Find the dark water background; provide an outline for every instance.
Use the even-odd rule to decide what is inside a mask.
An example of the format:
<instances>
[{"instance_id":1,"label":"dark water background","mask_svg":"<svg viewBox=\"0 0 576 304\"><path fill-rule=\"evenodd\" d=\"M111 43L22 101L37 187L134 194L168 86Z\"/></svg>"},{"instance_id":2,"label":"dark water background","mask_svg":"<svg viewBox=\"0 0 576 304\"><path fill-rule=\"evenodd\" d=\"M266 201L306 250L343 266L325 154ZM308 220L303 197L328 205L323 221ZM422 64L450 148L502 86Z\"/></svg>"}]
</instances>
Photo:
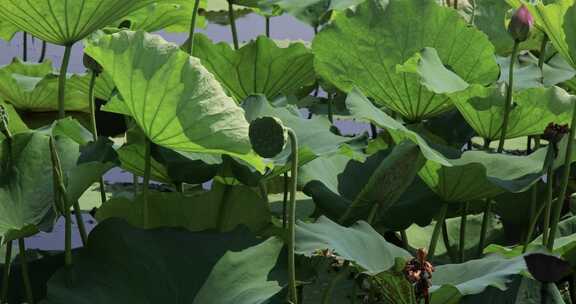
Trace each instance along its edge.
<instances>
[{"instance_id":1,"label":"dark water background","mask_svg":"<svg viewBox=\"0 0 576 304\"><path fill-rule=\"evenodd\" d=\"M315 35L313 29L309 26L288 15L271 18L271 38L278 40L296 40L311 41ZM27 247L31 249L54 250L62 250L64 243L64 222L62 217L55 226L52 233L40 233L26 240ZM238 33L240 41L248 41L264 34L265 28L265 18L256 14L252 14L237 20ZM22 56L22 34L18 33L11 42L0 41L0 66L9 64L13 58ZM231 43L232 39L229 27L215 24L208 24L206 28L197 30L217 42L224 41ZM80 41L74 46L69 69L69 73L84 73L85 69L82 63L83 46ZM369 126L348 121L339 120L335 123L343 134L357 134L369 131ZM132 182L132 175L125 172L119 168L115 168L106 174L105 179L108 183ZM46 58L52 61L55 68L59 68L64 49L62 46L48 45ZM33 42L28 40L28 61L37 61L40 53L41 44L38 39ZM186 34L159 32L167 41L182 44L187 38ZM84 214L86 226L89 231L97 224L89 214ZM73 247L81 246L81 241L77 229L73 229Z\"/></svg>"}]
</instances>

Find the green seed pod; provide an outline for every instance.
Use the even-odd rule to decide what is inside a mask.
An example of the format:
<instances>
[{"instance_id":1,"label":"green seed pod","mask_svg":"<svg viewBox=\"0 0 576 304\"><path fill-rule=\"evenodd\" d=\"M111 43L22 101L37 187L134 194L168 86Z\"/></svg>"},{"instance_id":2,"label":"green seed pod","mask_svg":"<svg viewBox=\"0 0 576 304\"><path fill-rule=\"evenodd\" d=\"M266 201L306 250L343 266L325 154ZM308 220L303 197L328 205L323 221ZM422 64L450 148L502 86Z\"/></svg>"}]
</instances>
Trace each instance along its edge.
<instances>
[{"instance_id":1,"label":"green seed pod","mask_svg":"<svg viewBox=\"0 0 576 304\"><path fill-rule=\"evenodd\" d=\"M83 59L83 63L86 68L91 70L97 74L101 74L103 70L103 67L94 59L90 56L85 53L84 54Z\"/></svg>"},{"instance_id":2,"label":"green seed pod","mask_svg":"<svg viewBox=\"0 0 576 304\"><path fill-rule=\"evenodd\" d=\"M279 154L284 148L288 139L287 131L279 119L272 117L262 117L251 122L249 129L249 134L251 145L256 153L265 158L271 158Z\"/></svg>"}]
</instances>

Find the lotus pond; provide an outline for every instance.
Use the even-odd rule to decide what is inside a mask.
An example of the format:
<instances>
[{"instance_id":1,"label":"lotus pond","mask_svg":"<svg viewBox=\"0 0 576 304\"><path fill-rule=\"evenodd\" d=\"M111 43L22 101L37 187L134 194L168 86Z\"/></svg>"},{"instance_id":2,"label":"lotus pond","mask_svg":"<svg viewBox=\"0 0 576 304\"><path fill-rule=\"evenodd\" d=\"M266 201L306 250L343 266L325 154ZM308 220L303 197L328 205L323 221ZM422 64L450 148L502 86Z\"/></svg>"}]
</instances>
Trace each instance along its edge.
<instances>
[{"instance_id":1,"label":"lotus pond","mask_svg":"<svg viewBox=\"0 0 576 304\"><path fill-rule=\"evenodd\" d=\"M14 58L0 68L0 303L91 304L129 303L262 304L576 303L576 149L576 4L574 0L49 0L22 1L0 0L0 38L4 45L22 43ZM30 241L62 226L62 238L48 250L32 248ZM307 30L310 40L273 39L296 29ZM260 21L254 35L243 35L243 18ZM109 183L109 176L122 171L128 175L126 183ZM209 29L218 29L231 43L218 41Z\"/></svg>"}]
</instances>

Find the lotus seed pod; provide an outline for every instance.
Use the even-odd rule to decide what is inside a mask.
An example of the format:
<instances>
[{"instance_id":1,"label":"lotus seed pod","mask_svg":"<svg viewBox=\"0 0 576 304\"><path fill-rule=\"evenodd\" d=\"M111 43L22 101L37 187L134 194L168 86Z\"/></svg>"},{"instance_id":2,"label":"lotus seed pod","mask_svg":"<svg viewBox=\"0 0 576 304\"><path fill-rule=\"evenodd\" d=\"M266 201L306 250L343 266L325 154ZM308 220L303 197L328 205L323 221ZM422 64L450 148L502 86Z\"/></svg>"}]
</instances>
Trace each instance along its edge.
<instances>
[{"instance_id":1,"label":"lotus seed pod","mask_svg":"<svg viewBox=\"0 0 576 304\"><path fill-rule=\"evenodd\" d=\"M534 21L533 17L529 11L523 4L514 14L512 17L508 27L508 31L514 40L518 42L522 42L527 40L530 34L531 27L533 26Z\"/></svg>"},{"instance_id":2,"label":"lotus seed pod","mask_svg":"<svg viewBox=\"0 0 576 304\"><path fill-rule=\"evenodd\" d=\"M91 70L97 74L101 74L103 70L103 67L94 59L90 56L85 53L84 54L83 59L83 63L85 67Z\"/></svg>"},{"instance_id":3,"label":"lotus seed pod","mask_svg":"<svg viewBox=\"0 0 576 304\"><path fill-rule=\"evenodd\" d=\"M250 124L249 133L250 140L252 147L257 154L265 158L271 158L279 154L284 148L288 139L287 131L279 119L272 117L263 117L255 120Z\"/></svg>"}]
</instances>

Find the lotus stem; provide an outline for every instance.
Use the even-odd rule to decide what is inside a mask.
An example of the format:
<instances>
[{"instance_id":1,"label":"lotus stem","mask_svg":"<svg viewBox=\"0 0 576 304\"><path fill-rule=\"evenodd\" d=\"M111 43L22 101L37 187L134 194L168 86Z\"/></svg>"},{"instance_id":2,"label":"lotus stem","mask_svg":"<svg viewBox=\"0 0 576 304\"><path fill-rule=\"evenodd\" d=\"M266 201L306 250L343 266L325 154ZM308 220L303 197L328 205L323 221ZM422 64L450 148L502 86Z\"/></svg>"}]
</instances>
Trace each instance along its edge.
<instances>
[{"instance_id":1,"label":"lotus stem","mask_svg":"<svg viewBox=\"0 0 576 304\"><path fill-rule=\"evenodd\" d=\"M234 13L233 3L232 0L227 0L228 4L228 13L230 25L233 41L234 49L237 50L239 49L239 45L238 36L235 18Z\"/></svg>"},{"instance_id":2,"label":"lotus stem","mask_svg":"<svg viewBox=\"0 0 576 304\"><path fill-rule=\"evenodd\" d=\"M334 124L333 115L333 99L335 96L335 94L334 94L328 98L328 103L327 101L328 109L328 118L331 124Z\"/></svg>"},{"instance_id":3,"label":"lotus stem","mask_svg":"<svg viewBox=\"0 0 576 304\"><path fill-rule=\"evenodd\" d=\"M6 251L4 264L3 275L2 284L1 297L1 301L0 303L7 303L7 298L9 286L9 282L10 272L12 261L11 262L12 254L12 250L13 242L9 240L6 244Z\"/></svg>"},{"instance_id":4,"label":"lotus stem","mask_svg":"<svg viewBox=\"0 0 576 304\"><path fill-rule=\"evenodd\" d=\"M554 172L551 164L547 170L547 187L545 205L543 223L543 237L542 241L544 246L546 246L548 238L549 229L551 212L552 208L553 194L553 187L554 177L553 179Z\"/></svg>"},{"instance_id":5,"label":"lotus stem","mask_svg":"<svg viewBox=\"0 0 576 304\"><path fill-rule=\"evenodd\" d=\"M439 212L434 229L430 242L428 251L428 255L429 257L433 257L436 247L442 228L443 223L446 217L446 216L448 205L447 203L443 203L443 204Z\"/></svg>"},{"instance_id":6,"label":"lotus stem","mask_svg":"<svg viewBox=\"0 0 576 304\"><path fill-rule=\"evenodd\" d=\"M186 52L191 55L193 54L194 39L197 19L198 11L200 3L200 0L195 0L192 15L189 33L189 35Z\"/></svg>"},{"instance_id":7,"label":"lotus stem","mask_svg":"<svg viewBox=\"0 0 576 304\"><path fill-rule=\"evenodd\" d=\"M467 217L469 206L469 202L466 202L463 207L461 218L460 229L459 250L459 260L461 263L464 262L466 234L467 222Z\"/></svg>"},{"instance_id":8,"label":"lotus stem","mask_svg":"<svg viewBox=\"0 0 576 304\"><path fill-rule=\"evenodd\" d=\"M345 269L341 269L337 275L331 280L327 288L326 288L322 297L322 304L332 304L332 295L338 283L347 277L348 273Z\"/></svg>"},{"instance_id":9,"label":"lotus stem","mask_svg":"<svg viewBox=\"0 0 576 304\"><path fill-rule=\"evenodd\" d=\"M283 229L286 229L287 225L287 211L288 193L289 181L288 174L286 171L283 175L283 180L284 184L283 189L283 193L282 214L282 225Z\"/></svg>"},{"instance_id":10,"label":"lotus stem","mask_svg":"<svg viewBox=\"0 0 576 304\"><path fill-rule=\"evenodd\" d=\"M18 241L20 254L21 270L22 277L25 290L25 293L28 304L33 304L34 300L29 274L28 265L26 257L26 250L24 238L19 238Z\"/></svg>"},{"instance_id":11,"label":"lotus stem","mask_svg":"<svg viewBox=\"0 0 576 304\"><path fill-rule=\"evenodd\" d=\"M492 206L492 202L490 199L486 199L485 204L485 210L484 210L482 222L481 227L480 238L477 255L480 257L482 256L484 247L486 242L487 233L488 227L488 225L490 221Z\"/></svg>"},{"instance_id":12,"label":"lotus stem","mask_svg":"<svg viewBox=\"0 0 576 304\"><path fill-rule=\"evenodd\" d=\"M271 17L267 16L265 18L265 31L266 37L270 38L271 37L270 26Z\"/></svg>"},{"instance_id":13,"label":"lotus stem","mask_svg":"<svg viewBox=\"0 0 576 304\"><path fill-rule=\"evenodd\" d=\"M65 266L72 266L71 240L71 232L72 228L71 219L70 207L64 182L64 178L59 157L56 146L52 137L50 137L49 144L51 156L53 173L53 179L55 195L55 202L59 203L65 218Z\"/></svg>"},{"instance_id":14,"label":"lotus stem","mask_svg":"<svg viewBox=\"0 0 576 304\"><path fill-rule=\"evenodd\" d=\"M96 117L94 90L98 73L92 69L91 74L91 79L90 79L88 95L89 99L90 114L91 120L91 125L93 137L93 141L96 142L98 139L98 135ZM99 177L99 183L101 200L101 204L105 203L107 199L105 190L105 186L104 182L103 177Z\"/></svg>"},{"instance_id":15,"label":"lotus stem","mask_svg":"<svg viewBox=\"0 0 576 304\"><path fill-rule=\"evenodd\" d=\"M558 196L558 200L555 206L554 214L553 214L551 227L547 249L552 250L554 245L555 237L558 226L562 213L562 208L565 196L566 196L570 175L571 166L574 140L576 125L576 102L574 102L574 106L568 141L565 154L565 159L564 164L560 186L560 192Z\"/></svg>"},{"instance_id":16,"label":"lotus stem","mask_svg":"<svg viewBox=\"0 0 576 304\"><path fill-rule=\"evenodd\" d=\"M27 32L23 32L23 58L22 58L24 62L28 61L28 36Z\"/></svg>"},{"instance_id":17,"label":"lotus stem","mask_svg":"<svg viewBox=\"0 0 576 304\"><path fill-rule=\"evenodd\" d=\"M507 88L506 93L505 105L503 121L501 128L501 133L498 148L498 153L502 153L504 149L504 145L508 126L510 113L512 106L512 102L514 74L514 67L516 59L518 55L519 48L520 42L517 40L515 40L513 49L510 60L509 71L509 79Z\"/></svg>"},{"instance_id":18,"label":"lotus stem","mask_svg":"<svg viewBox=\"0 0 576 304\"><path fill-rule=\"evenodd\" d=\"M73 204L74 211L78 229L81 239L83 246L86 246L87 244L88 237L81 210L78 200L75 200Z\"/></svg>"},{"instance_id":19,"label":"lotus stem","mask_svg":"<svg viewBox=\"0 0 576 304\"><path fill-rule=\"evenodd\" d=\"M528 246L532 239L532 236L535 230L537 222L545 207L545 203L544 205L543 203L531 219L529 225L529 229L526 235L523 246L523 250L522 253L526 253Z\"/></svg>"},{"instance_id":20,"label":"lotus stem","mask_svg":"<svg viewBox=\"0 0 576 304\"><path fill-rule=\"evenodd\" d=\"M72 45L67 45L65 48L64 56L62 61L59 78L58 99L59 119L65 118L65 91L67 76L68 65L69 65L72 47Z\"/></svg>"},{"instance_id":21,"label":"lotus stem","mask_svg":"<svg viewBox=\"0 0 576 304\"><path fill-rule=\"evenodd\" d=\"M540 50L538 62L538 66L541 72L541 82L544 83L544 78L543 67L545 62L546 48L547 44L549 40L548 36L545 33L544 36L542 39L540 47Z\"/></svg>"},{"instance_id":22,"label":"lotus stem","mask_svg":"<svg viewBox=\"0 0 576 304\"><path fill-rule=\"evenodd\" d=\"M403 230L400 230L400 234L402 242L402 245L404 249L408 250L409 244L408 237L405 229L401 229Z\"/></svg>"},{"instance_id":23,"label":"lotus stem","mask_svg":"<svg viewBox=\"0 0 576 304\"><path fill-rule=\"evenodd\" d=\"M442 234L443 242L449 256L452 263L455 263L457 259L456 258L456 254L453 252L448 233L448 230L445 219L442 224Z\"/></svg>"},{"instance_id":24,"label":"lotus stem","mask_svg":"<svg viewBox=\"0 0 576 304\"><path fill-rule=\"evenodd\" d=\"M46 41L42 41L41 47L41 51L40 56L38 62L41 63L45 61L46 54L47 48L47 43Z\"/></svg>"},{"instance_id":25,"label":"lotus stem","mask_svg":"<svg viewBox=\"0 0 576 304\"><path fill-rule=\"evenodd\" d=\"M145 140L145 164L143 180L142 194L143 198L143 224L144 228L148 228L149 218L149 207L148 196L149 188L151 173L151 142L147 137Z\"/></svg>"},{"instance_id":26,"label":"lotus stem","mask_svg":"<svg viewBox=\"0 0 576 304\"><path fill-rule=\"evenodd\" d=\"M291 146L291 173L290 196L290 202L288 207L289 217L288 229L289 229L288 251L289 295L290 301L294 304L298 304L298 296L296 280L295 253L295 237L296 197L297 189L298 167L299 160L298 157L298 140L294 130L287 128Z\"/></svg>"}]
</instances>

